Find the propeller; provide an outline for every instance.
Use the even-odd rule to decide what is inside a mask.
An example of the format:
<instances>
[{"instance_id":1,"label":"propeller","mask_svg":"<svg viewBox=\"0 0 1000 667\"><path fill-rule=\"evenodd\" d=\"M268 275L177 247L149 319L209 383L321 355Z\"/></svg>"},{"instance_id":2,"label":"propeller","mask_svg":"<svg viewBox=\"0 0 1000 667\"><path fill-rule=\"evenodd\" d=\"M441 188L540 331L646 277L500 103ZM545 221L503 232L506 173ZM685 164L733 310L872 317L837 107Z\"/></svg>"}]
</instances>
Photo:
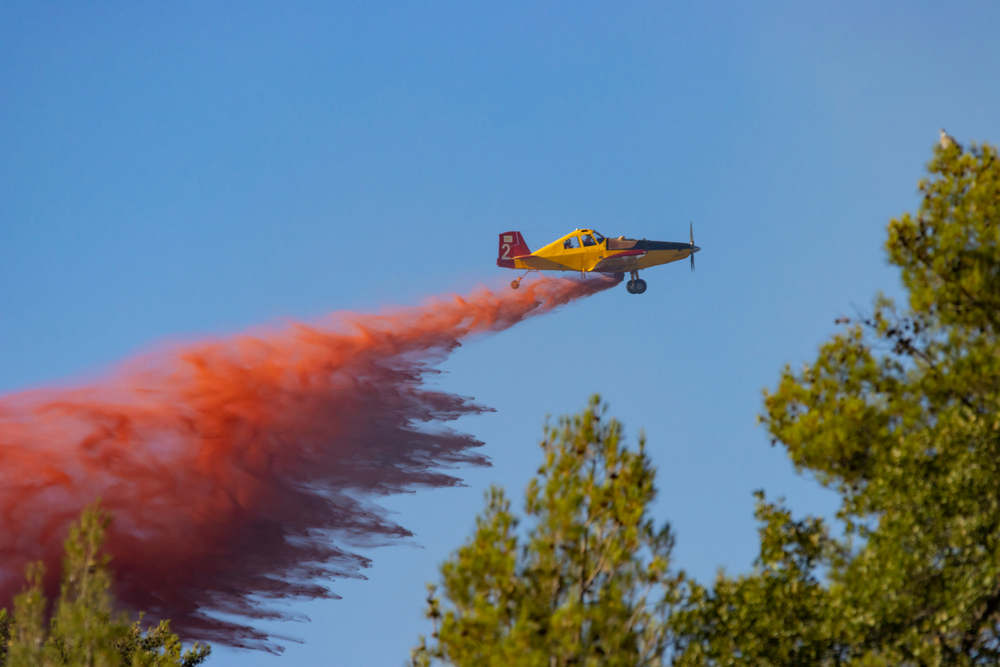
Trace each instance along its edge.
<instances>
[{"instance_id":1,"label":"propeller","mask_svg":"<svg viewBox=\"0 0 1000 667\"><path fill-rule=\"evenodd\" d=\"M695 270L694 249L695 247L693 237L693 221L690 224L690 240L691 252L690 257L691 271L694 272Z\"/></svg>"}]
</instances>

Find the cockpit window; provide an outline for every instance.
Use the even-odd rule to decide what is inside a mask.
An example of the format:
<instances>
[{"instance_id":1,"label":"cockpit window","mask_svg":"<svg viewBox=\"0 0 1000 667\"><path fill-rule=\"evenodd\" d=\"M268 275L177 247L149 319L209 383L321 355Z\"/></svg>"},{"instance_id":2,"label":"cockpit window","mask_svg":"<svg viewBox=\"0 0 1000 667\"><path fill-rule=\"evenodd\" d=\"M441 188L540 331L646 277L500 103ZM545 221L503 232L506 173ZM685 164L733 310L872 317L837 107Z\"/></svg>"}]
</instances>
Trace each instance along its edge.
<instances>
[{"instance_id":1,"label":"cockpit window","mask_svg":"<svg viewBox=\"0 0 1000 667\"><path fill-rule=\"evenodd\" d=\"M576 236L571 236L564 241L564 249L575 249L580 247L579 242Z\"/></svg>"},{"instance_id":2,"label":"cockpit window","mask_svg":"<svg viewBox=\"0 0 1000 667\"><path fill-rule=\"evenodd\" d=\"M594 230L593 234L596 239L597 243L598 244L599 244L603 243L604 239L604 237L597 232L595 231Z\"/></svg>"},{"instance_id":3,"label":"cockpit window","mask_svg":"<svg viewBox=\"0 0 1000 667\"><path fill-rule=\"evenodd\" d=\"M582 235L583 246L590 246L597 245L592 235L588 234Z\"/></svg>"}]
</instances>

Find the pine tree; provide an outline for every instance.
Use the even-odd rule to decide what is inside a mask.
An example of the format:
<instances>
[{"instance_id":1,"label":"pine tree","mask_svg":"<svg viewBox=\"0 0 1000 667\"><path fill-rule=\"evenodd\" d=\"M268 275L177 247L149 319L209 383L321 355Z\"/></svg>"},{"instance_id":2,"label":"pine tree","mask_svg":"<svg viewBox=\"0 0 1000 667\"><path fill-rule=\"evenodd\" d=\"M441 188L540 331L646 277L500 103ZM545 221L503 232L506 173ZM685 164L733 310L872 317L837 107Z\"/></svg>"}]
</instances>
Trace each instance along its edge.
<instances>
[{"instance_id":1,"label":"pine tree","mask_svg":"<svg viewBox=\"0 0 1000 667\"><path fill-rule=\"evenodd\" d=\"M47 629L45 621L47 602L43 593L44 566L39 562L28 566L26 589L15 600L13 620L8 617L6 610L0 611L0 639L4 640L0 654L0 667L193 667L207 660L211 647L198 645L183 651L179 637L169 632L169 622L165 621L146 631L141 626L141 619L130 624L127 615L115 613L110 592L112 580L108 567L109 558L102 550L110 517L96 503L84 510L78 523L72 525L65 546L61 592Z\"/></svg>"},{"instance_id":2,"label":"pine tree","mask_svg":"<svg viewBox=\"0 0 1000 667\"><path fill-rule=\"evenodd\" d=\"M668 571L673 538L667 525L656 528L648 510L655 496L654 472L640 436L636 452L623 447L621 423L606 418L597 396L582 414L560 420L558 427L546 427L542 447L546 459L526 491L525 512L531 523L523 536L504 492L495 486L487 493L487 505L470 540L441 566L442 588L430 587L427 613L434 625L431 644L424 637L413 651L413 665L429 665L435 662L461 666L556 667L567 665L661 665L670 639L666 622L683 580Z\"/></svg>"},{"instance_id":3,"label":"pine tree","mask_svg":"<svg viewBox=\"0 0 1000 667\"><path fill-rule=\"evenodd\" d=\"M762 503L762 552L755 572L739 578L721 577L711 589L699 588L672 620L679 639L675 655L679 665L995 665L1000 663L1000 166L994 146L973 144L967 151L954 142L935 148L918 213L889 222L888 260L900 268L909 301L903 309L880 295L871 315L845 321L846 329L820 348L817 359L797 373L786 367L776 390L766 393L764 422L776 442L783 445L796 466L842 496L838 515L845 534L833 540L818 519L793 522L785 510Z\"/></svg>"}]
</instances>

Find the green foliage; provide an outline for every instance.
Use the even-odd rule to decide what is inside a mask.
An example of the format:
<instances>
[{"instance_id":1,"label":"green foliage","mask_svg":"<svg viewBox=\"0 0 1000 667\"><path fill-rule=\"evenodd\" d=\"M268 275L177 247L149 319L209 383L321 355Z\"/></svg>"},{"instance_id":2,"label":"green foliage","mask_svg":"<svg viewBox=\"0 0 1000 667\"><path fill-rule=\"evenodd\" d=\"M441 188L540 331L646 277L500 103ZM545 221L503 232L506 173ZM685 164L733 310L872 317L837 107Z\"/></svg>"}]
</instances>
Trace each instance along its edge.
<instances>
[{"instance_id":1,"label":"green foliage","mask_svg":"<svg viewBox=\"0 0 1000 667\"><path fill-rule=\"evenodd\" d=\"M10 641L6 658L8 667L39 667L45 663L42 658L45 645L46 634L44 624L46 601L42 592L42 585L44 574L44 567L42 562L29 564L26 572L27 586L24 592L15 598L14 604L15 608Z\"/></svg>"},{"instance_id":2,"label":"green foliage","mask_svg":"<svg viewBox=\"0 0 1000 667\"><path fill-rule=\"evenodd\" d=\"M194 667L205 661L210 653L210 647L197 644L190 650L184 650L178 636L170 632L169 621L163 620L156 626L143 630L141 615L140 620L131 625L126 633L116 642L115 647L121 656L121 665L131 665L135 667Z\"/></svg>"},{"instance_id":3,"label":"green foliage","mask_svg":"<svg viewBox=\"0 0 1000 667\"><path fill-rule=\"evenodd\" d=\"M756 515L760 526L761 554L751 574L733 579L720 574L712 590L692 583L690 594L671 620L677 639L675 664L684 667L698 665L790 665L802 666L826 664L828 656L839 655L837 612L837 600L819 581L816 570L818 564L837 556L837 544L830 539L824 523L816 518L795 522L786 508L767 503L762 492L757 493Z\"/></svg>"},{"instance_id":4,"label":"green foliage","mask_svg":"<svg viewBox=\"0 0 1000 667\"><path fill-rule=\"evenodd\" d=\"M184 652L177 636L169 632L169 623L165 621L147 631L142 630L141 622L129 623L127 615L114 614L110 590L112 582L108 567L108 556L101 551L110 517L95 504L83 512L79 523L72 526L66 542L61 592L47 630L45 620L47 602L43 594L44 566L40 563L28 565L26 590L15 599L14 619L9 619L6 610L0 611L0 638L4 639L0 660L0 667L194 667L208 658L210 647L197 645Z\"/></svg>"},{"instance_id":5,"label":"green foliage","mask_svg":"<svg viewBox=\"0 0 1000 667\"><path fill-rule=\"evenodd\" d=\"M838 517L846 528L843 538L831 540L816 520L793 523L786 511L759 504L762 556L753 574L733 579L722 576L711 591L694 586L692 596L674 618L679 635L677 663L688 665L790 665L855 663L865 665L994 665L1000 662L1000 300L1000 171L995 148L986 145L964 152L957 146L937 150L920 188L924 198L917 214L890 221L887 248L890 261L900 268L910 299L901 315L891 300L879 296L872 315L855 322L820 348L817 360L796 373L786 368L774 393L765 393L765 425L799 467L842 495Z\"/></svg>"},{"instance_id":6,"label":"green foliage","mask_svg":"<svg viewBox=\"0 0 1000 667\"><path fill-rule=\"evenodd\" d=\"M1000 168L995 147L973 145L967 152L955 145L935 148L918 213L890 221L887 248L890 261L900 268L909 299L904 309L879 295L870 316L858 318L820 347L816 360L795 373L786 367L774 392L765 392L764 424L798 467L841 496L837 536L819 518L794 519L789 509L756 496L761 551L752 571L736 577L721 573L710 587L668 573L671 535L654 529L646 512L653 495L653 470L641 446L632 454L619 446L621 425L599 419L596 402L583 414L545 431L545 463L528 488L526 510L532 524L522 540L504 492L493 488L471 539L442 566L442 594L431 588L428 613L436 628L430 644L422 638L412 656L415 665L653 665L669 661L679 667L848 665L967 666L1000 664Z\"/></svg>"},{"instance_id":7,"label":"green foliage","mask_svg":"<svg viewBox=\"0 0 1000 667\"><path fill-rule=\"evenodd\" d=\"M0 609L0 664L5 664L8 651L8 645L10 640L11 620L6 609Z\"/></svg>"},{"instance_id":8,"label":"green foliage","mask_svg":"<svg viewBox=\"0 0 1000 667\"><path fill-rule=\"evenodd\" d=\"M489 490L486 510L478 517L472 538L441 566L442 590L430 587L427 615L435 625L431 644L424 637L413 651L413 664L491 665L552 667L566 665L661 665L670 637L666 620L683 587L683 577L667 571L673 539L667 525L657 529L647 512L655 496L654 474L641 437L636 451L627 450L621 443L621 426L615 419L605 419L597 396L582 414L560 420L558 427L546 427L542 446L546 460L527 488L525 512L532 522L523 537L517 533L518 522L502 489Z\"/></svg>"}]
</instances>

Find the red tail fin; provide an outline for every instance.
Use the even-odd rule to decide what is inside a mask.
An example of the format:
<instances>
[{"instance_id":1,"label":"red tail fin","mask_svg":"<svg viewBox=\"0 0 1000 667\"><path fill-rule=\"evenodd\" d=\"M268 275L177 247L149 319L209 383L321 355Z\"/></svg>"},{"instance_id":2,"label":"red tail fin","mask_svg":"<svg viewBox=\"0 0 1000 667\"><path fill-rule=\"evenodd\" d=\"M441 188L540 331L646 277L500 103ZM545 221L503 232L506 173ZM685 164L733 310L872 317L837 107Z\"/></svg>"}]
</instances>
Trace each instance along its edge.
<instances>
[{"instance_id":1,"label":"red tail fin","mask_svg":"<svg viewBox=\"0 0 1000 667\"><path fill-rule=\"evenodd\" d=\"M506 268L514 268L513 258L531 253L520 232L514 231L501 233L499 236L499 256L497 260L497 265Z\"/></svg>"}]
</instances>

